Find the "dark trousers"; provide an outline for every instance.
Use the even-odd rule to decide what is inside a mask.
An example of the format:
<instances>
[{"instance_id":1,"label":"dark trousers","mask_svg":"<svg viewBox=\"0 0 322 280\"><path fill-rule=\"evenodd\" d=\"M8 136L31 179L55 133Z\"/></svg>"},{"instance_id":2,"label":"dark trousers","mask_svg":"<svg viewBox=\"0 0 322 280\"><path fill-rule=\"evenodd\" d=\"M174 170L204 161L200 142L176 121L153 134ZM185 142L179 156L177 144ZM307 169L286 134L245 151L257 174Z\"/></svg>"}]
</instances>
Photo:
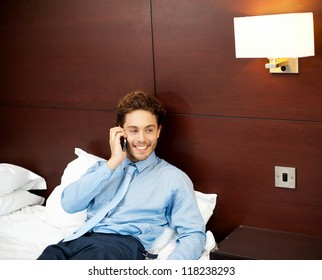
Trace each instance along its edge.
<instances>
[{"instance_id":1,"label":"dark trousers","mask_svg":"<svg viewBox=\"0 0 322 280\"><path fill-rule=\"evenodd\" d=\"M88 233L75 240L64 242L61 241L57 244L48 246L38 258L38 260L68 260L66 259L75 260L142 260L145 258L143 254L144 248L142 244L134 237L127 235L112 234L92 233Z\"/></svg>"}]
</instances>

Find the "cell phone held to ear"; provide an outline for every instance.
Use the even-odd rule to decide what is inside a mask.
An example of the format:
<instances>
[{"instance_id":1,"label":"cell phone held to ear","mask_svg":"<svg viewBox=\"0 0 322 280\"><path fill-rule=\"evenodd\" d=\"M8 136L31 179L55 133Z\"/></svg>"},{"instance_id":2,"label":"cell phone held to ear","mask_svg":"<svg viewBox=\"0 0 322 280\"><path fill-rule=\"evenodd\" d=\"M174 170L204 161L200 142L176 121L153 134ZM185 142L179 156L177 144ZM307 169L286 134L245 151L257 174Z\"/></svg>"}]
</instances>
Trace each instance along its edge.
<instances>
[{"instance_id":1,"label":"cell phone held to ear","mask_svg":"<svg viewBox=\"0 0 322 280\"><path fill-rule=\"evenodd\" d=\"M120 143L123 151L127 150L126 149L127 142L126 138L122 137L120 139Z\"/></svg>"}]
</instances>

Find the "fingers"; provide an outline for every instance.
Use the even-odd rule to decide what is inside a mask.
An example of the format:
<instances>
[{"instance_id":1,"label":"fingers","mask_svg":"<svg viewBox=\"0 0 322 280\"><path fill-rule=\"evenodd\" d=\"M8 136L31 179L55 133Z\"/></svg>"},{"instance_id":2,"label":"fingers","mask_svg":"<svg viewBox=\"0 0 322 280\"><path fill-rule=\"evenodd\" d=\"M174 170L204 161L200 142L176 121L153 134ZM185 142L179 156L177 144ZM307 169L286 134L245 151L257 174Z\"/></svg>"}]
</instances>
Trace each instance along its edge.
<instances>
[{"instance_id":1,"label":"fingers","mask_svg":"<svg viewBox=\"0 0 322 280\"><path fill-rule=\"evenodd\" d=\"M126 138L126 135L125 130L121 127L114 127L110 129L110 137L109 141L111 154L110 160L109 158L108 163L109 168L115 170L120 163L125 159L127 154L126 150L123 150L121 144L120 138L122 137Z\"/></svg>"},{"instance_id":2,"label":"fingers","mask_svg":"<svg viewBox=\"0 0 322 280\"><path fill-rule=\"evenodd\" d=\"M113 142L116 139L121 139L119 138L124 137L126 136L125 133L124 129L121 127L115 127L110 129L110 138Z\"/></svg>"}]
</instances>

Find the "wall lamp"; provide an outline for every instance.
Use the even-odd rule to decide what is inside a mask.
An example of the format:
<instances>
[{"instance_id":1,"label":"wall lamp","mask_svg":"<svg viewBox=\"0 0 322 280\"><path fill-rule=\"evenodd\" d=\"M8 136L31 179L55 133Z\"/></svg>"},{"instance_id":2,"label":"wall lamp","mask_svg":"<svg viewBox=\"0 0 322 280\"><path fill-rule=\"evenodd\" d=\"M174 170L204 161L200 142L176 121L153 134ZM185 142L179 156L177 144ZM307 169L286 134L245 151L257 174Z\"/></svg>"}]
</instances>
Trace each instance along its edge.
<instances>
[{"instance_id":1,"label":"wall lamp","mask_svg":"<svg viewBox=\"0 0 322 280\"><path fill-rule=\"evenodd\" d=\"M269 62L265 64L265 68L270 69L270 73L299 73L298 58L311 56L315 56L314 45L314 36L313 13L309 12L305 13L293 13L257 16L235 17L234 22L235 48L236 58L268 58Z\"/></svg>"}]
</instances>

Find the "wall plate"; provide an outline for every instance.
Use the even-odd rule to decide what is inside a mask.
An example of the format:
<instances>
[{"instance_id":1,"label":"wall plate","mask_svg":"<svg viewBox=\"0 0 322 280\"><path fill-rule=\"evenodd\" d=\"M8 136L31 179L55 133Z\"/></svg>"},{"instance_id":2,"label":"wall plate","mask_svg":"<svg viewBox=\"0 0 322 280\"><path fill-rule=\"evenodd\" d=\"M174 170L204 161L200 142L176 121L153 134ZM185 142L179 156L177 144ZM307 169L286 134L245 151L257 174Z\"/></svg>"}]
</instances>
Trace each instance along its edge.
<instances>
[{"instance_id":1,"label":"wall plate","mask_svg":"<svg viewBox=\"0 0 322 280\"><path fill-rule=\"evenodd\" d=\"M286 188L291 189L295 189L296 187L296 168L292 167L289 167L275 166L275 187Z\"/></svg>"}]
</instances>

